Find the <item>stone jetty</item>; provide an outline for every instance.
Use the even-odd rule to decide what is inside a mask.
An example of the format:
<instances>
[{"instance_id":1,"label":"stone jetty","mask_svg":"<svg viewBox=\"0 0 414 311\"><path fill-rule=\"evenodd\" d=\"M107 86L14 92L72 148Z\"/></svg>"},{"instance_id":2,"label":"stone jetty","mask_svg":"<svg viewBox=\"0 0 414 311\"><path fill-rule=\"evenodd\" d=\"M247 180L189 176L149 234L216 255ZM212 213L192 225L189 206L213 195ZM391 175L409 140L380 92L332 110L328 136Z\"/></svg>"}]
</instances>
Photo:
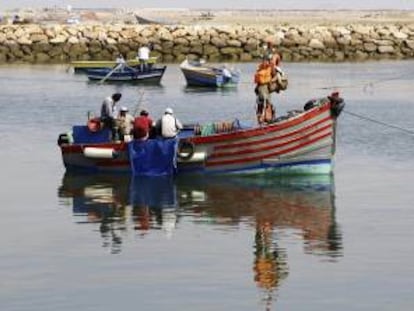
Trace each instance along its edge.
<instances>
[{"instance_id":1,"label":"stone jetty","mask_svg":"<svg viewBox=\"0 0 414 311\"><path fill-rule=\"evenodd\" d=\"M210 61L228 61L247 62L260 58L263 44L268 41L272 41L285 61L356 61L380 59L405 59L414 58L414 24L386 23L367 25L354 23L347 25L281 25L277 26L255 25L248 26L240 25L97 25L89 24L67 25L42 25L36 24L0 25L0 63L24 62L33 63L66 63L73 60L105 60L114 59L120 53L129 58L135 58L139 46L152 43L154 48L153 53L162 62L178 62L187 57L200 57Z\"/></svg>"}]
</instances>

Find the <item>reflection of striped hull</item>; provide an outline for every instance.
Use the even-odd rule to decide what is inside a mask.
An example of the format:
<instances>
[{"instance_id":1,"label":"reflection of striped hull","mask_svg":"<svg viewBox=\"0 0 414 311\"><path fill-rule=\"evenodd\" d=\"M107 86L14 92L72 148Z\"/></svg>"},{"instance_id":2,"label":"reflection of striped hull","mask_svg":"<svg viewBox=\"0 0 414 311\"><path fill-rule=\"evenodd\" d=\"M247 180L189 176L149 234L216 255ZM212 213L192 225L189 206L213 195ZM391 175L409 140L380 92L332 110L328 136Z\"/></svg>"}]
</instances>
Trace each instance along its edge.
<instances>
[{"instance_id":1,"label":"reflection of striped hull","mask_svg":"<svg viewBox=\"0 0 414 311\"><path fill-rule=\"evenodd\" d=\"M335 138L335 119L331 113L331 104L327 103L289 119L266 126L239 130L233 132L217 134L206 136L192 136L181 139L191 143L194 148L193 158L186 159L178 158L178 173L255 173L270 172L296 174L326 174L331 172ZM115 143L113 144L91 144L87 145L65 144L61 145L63 159L67 169L80 168L102 171L129 171L129 163L126 143ZM113 158L92 159L84 157L83 149L90 146L114 149L117 156ZM203 155L197 159L195 155Z\"/></svg>"}]
</instances>

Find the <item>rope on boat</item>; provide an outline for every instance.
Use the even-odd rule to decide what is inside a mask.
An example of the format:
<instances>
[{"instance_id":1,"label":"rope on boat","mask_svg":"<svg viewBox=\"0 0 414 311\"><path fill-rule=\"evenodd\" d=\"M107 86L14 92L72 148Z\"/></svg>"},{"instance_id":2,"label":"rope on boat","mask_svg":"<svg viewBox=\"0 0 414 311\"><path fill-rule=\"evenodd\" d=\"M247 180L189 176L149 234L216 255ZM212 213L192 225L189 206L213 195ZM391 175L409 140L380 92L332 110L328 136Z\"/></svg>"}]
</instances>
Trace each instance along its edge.
<instances>
[{"instance_id":1,"label":"rope on boat","mask_svg":"<svg viewBox=\"0 0 414 311\"><path fill-rule=\"evenodd\" d=\"M362 115L347 111L348 110L343 110L343 112L355 117L378 124L385 126L390 128L397 129L408 134L414 135L414 131L409 129L398 126L391 124L387 123L367 117Z\"/></svg>"},{"instance_id":2,"label":"rope on boat","mask_svg":"<svg viewBox=\"0 0 414 311\"><path fill-rule=\"evenodd\" d=\"M335 89L356 88L362 87L364 93L371 92L375 86L375 85L401 79L410 76L412 76L412 73L405 73L400 75L392 77L380 79L358 83L353 83L345 85L340 85L324 87L316 88L317 89L326 90Z\"/></svg>"},{"instance_id":3,"label":"rope on boat","mask_svg":"<svg viewBox=\"0 0 414 311\"><path fill-rule=\"evenodd\" d=\"M144 89L140 89L139 92L139 96L137 104L135 107L133 114L133 115L135 118L138 114L143 102L144 102L145 91Z\"/></svg>"}]
</instances>

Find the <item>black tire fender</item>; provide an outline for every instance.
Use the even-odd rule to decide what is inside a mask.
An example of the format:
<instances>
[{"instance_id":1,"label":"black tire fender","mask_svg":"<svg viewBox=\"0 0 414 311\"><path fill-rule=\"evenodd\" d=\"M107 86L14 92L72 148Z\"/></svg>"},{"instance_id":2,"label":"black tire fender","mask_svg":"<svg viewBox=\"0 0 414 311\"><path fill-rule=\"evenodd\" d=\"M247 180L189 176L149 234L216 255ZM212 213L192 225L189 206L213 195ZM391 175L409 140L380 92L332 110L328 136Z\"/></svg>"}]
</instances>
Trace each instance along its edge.
<instances>
[{"instance_id":1,"label":"black tire fender","mask_svg":"<svg viewBox=\"0 0 414 311\"><path fill-rule=\"evenodd\" d=\"M65 144L69 143L69 139L66 133L62 133L64 134L60 134L57 141L58 146L62 146L60 145Z\"/></svg>"},{"instance_id":2,"label":"black tire fender","mask_svg":"<svg viewBox=\"0 0 414 311\"><path fill-rule=\"evenodd\" d=\"M188 160L189 159L193 156L195 151L195 147L194 143L188 140L180 140L178 144L178 148L177 153L178 157L184 160Z\"/></svg>"}]
</instances>

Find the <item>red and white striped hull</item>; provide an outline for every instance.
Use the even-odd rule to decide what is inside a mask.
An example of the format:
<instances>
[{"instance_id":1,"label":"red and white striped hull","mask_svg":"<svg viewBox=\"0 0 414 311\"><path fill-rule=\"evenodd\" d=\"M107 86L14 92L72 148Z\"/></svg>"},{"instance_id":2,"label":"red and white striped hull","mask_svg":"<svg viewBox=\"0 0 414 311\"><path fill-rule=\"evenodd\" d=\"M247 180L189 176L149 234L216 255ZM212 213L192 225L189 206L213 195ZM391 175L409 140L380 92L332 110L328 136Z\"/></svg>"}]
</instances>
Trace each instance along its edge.
<instances>
[{"instance_id":1,"label":"red and white striped hull","mask_svg":"<svg viewBox=\"0 0 414 311\"><path fill-rule=\"evenodd\" d=\"M206 136L191 136L180 140L191 144L194 152L191 158L178 158L178 174L191 173L214 174L254 174L266 172L297 174L327 174L332 171L333 159L335 147L335 125L336 119L331 110L332 104L328 102L286 120L265 126L238 130L233 132L217 134ZM63 161L67 169L85 169L95 171L118 172L130 172L127 143L110 143L108 144L91 144L87 145L65 144L61 145ZM118 155L113 158L86 158L84 150L89 147L112 149Z\"/></svg>"}]
</instances>

